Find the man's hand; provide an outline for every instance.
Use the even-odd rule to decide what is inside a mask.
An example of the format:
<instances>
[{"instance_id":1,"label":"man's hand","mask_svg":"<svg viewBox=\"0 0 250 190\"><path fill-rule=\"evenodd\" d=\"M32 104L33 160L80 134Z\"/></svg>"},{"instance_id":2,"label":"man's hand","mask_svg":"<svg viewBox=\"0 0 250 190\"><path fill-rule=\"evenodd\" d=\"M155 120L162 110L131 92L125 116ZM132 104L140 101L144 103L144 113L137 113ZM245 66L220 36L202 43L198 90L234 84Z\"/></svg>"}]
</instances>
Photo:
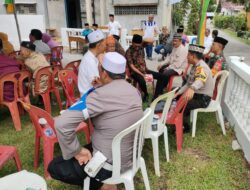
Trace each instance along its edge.
<instances>
[{"instance_id":1,"label":"man's hand","mask_svg":"<svg viewBox=\"0 0 250 190\"><path fill-rule=\"evenodd\" d=\"M162 67L161 63L160 65L158 65L157 69L159 72Z\"/></svg>"},{"instance_id":2,"label":"man's hand","mask_svg":"<svg viewBox=\"0 0 250 190\"><path fill-rule=\"evenodd\" d=\"M102 83L99 77L95 77L93 81L91 82L92 86L96 88L97 87L102 86Z\"/></svg>"},{"instance_id":3,"label":"man's hand","mask_svg":"<svg viewBox=\"0 0 250 190\"><path fill-rule=\"evenodd\" d=\"M92 158L92 156L89 150L85 148L81 148L81 150L78 154L74 156L77 161L78 159L78 161L80 165L85 164Z\"/></svg>"},{"instance_id":4,"label":"man's hand","mask_svg":"<svg viewBox=\"0 0 250 190\"><path fill-rule=\"evenodd\" d=\"M184 98L187 100L191 100L193 98L194 94L194 90L190 88L188 88L185 93Z\"/></svg>"}]
</instances>

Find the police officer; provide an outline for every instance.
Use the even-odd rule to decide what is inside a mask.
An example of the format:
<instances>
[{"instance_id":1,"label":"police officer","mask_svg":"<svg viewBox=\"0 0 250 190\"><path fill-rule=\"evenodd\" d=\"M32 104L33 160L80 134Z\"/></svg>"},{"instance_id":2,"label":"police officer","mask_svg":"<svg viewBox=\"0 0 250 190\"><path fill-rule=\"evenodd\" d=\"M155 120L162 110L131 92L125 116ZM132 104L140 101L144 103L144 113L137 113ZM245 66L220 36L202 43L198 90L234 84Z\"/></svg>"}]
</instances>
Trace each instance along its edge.
<instances>
[{"instance_id":1,"label":"police officer","mask_svg":"<svg viewBox=\"0 0 250 190\"><path fill-rule=\"evenodd\" d=\"M176 97L182 94L184 94L184 98L188 100L188 103L184 112L184 116L188 116L190 115L190 111L195 109L198 108L206 108L209 104L211 100L212 94L213 96L214 83L214 79L212 78L212 74L210 69L207 64L203 61L203 53L205 48L202 46L197 45L193 44L190 44L189 46L187 59L188 57L188 63L193 66L192 67L188 76L186 84L177 92ZM185 128L184 130L188 131L190 127L186 124L184 124Z\"/></svg>"}]
</instances>

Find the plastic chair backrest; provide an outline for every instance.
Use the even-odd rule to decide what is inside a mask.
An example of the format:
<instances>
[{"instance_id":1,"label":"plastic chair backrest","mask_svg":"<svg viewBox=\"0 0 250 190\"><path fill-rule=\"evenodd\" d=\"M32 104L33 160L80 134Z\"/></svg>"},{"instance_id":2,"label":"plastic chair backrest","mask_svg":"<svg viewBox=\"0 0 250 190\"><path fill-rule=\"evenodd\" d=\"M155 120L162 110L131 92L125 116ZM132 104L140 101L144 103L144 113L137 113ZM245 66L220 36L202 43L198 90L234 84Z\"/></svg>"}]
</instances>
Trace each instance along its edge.
<instances>
[{"instance_id":1,"label":"plastic chair backrest","mask_svg":"<svg viewBox=\"0 0 250 190\"><path fill-rule=\"evenodd\" d=\"M53 89L54 87L59 85L58 82L59 82L58 78L58 74L61 69L62 71L62 67L59 65L54 65L56 66L52 66L52 82L51 80L52 84L51 83Z\"/></svg>"},{"instance_id":2,"label":"plastic chair backrest","mask_svg":"<svg viewBox=\"0 0 250 190\"><path fill-rule=\"evenodd\" d=\"M215 101L220 103L221 102L222 94L224 86L226 80L229 75L229 72L225 70L221 70L223 71L220 71L216 74L214 78L215 82L216 82L218 78L218 83L216 87L215 85L215 90L217 90L217 93Z\"/></svg>"},{"instance_id":3,"label":"plastic chair backrest","mask_svg":"<svg viewBox=\"0 0 250 190\"><path fill-rule=\"evenodd\" d=\"M148 122L147 127L145 130L145 135L146 139L149 135L148 134L149 130L148 128L151 127L153 119L154 113L154 111L158 102L162 101L166 101L165 102L163 110L162 115L159 120L160 123L164 125L165 125L167 117L167 114L170 108L172 100L173 100L175 93L176 92L178 88L175 88L175 89L158 97L152 102L150 106L151 110L154 110L151 113L149 120L148 119L149 123ZM159 124L158 127L160 127Z\"/></svg>"},{"instance_id":4,"label":"plastic chair backrest","mask_svg":"<svg viewBox=\"0 0 250 190\"><path fill-rule=\"evenodd\" d=\"M18 80L16 80L20 77L20 73L19 72L15 72L13 73L9 73L1 76L0 79L0 103L5 101L4 98L4 86L6 83L10 83L13 84L13 95L14 93L13 100L11 102L17 101L18 97Z\"/></svg>"},{"instance_id":5,"label":"plastic chair backrest","mask_svg":"<svg viewBox=\"0 0 250 190\"><path fill-rule=\"evenodd\" d=\"M132 164L132 172L134 175L140 166L140 162L139 162L141 155L143 147L144 139L144 133L147 121L149 118L152 111L149 107L144 112L144 116L138 121L134 124L121 132L115 136L112 142L112 153L113 161L112 178L120 178L121 172L121 147L122 139L129 134L134 133L133 149Z\"/></svg>"},{"instance_id":6,"label":"plastic chair backrest","mask_svg":"<svg viewBox=\"0 0 250 190\"><path fill-rule=\"evenodd\" d=\"M70 101L70 105L72 105L78 97L75 96L75 93L78 88L77 87L78 82L76 74L71 70L60 70L58 74L59 80L62 84L64 91L68 100Z\"/></svg>"},{"instance_id":7,"label":"plastic chair backrest","mask_svg":"<svg viewBox=\"0 0 250 190\"><path fill-rule=\"evenodd\" d=\"M50 54L44 54L44 56L46 59L49 64L51 61L52 55Z\"/></svg>"},{"instance_id":8,"label":"plastic chair backrest","mask_svg":"<svg viewBox=\"0 0 250 190\"><path fill-rule=\"evenodd\" d=\"M42 118L46 119L51 128L53 129L55 134L56 134L56 132L54 126L54 120L50 114L44 110L42 109L27 103L25 103L22 101L20 101L24 108L29 114L32 122L35 127L37 133L41 135L43 130L43 129L39 122L39 119Z\"/></svg>"},{"instance_id":9,"label":"plastic chair backrest","mask_svg":"<svg viewBox=\"0 0 250 190\"><path fill-rule=\"evenodd\" d=\"M40 83L41 79L43 76L47 76L48 78L48 80L46 82L47 88L46 92L47 92L51 89L52 81L51 83L52 79L52 73L51 66L49 66L39 69L37 73L36 72L35 83L35 89L34 87L35 94L40 94Z\"/></svg>"},{"instance_id":10,"label":"plastic chair backrest","mask_svg":"<svg viewBox=\"0 0 250 190\"><path fill-rule=\"evenodd\" d=\"M184 93L178 100L176 106L175 110L174 110L173 114L171 114L168 120L168 121L172 121L173 122L179 115L183 115L183 113L185 110L186 106L188 102L189 101L184 98Z\"/></svg>"},{"instance_id":11,"label":"plastic chair backrest","mask_svg":"<svg viewBox=\"0 0 250 190\"><path fill-rule=\"evenodd\" d=\"M18 82L18 94L20 98L24 98L25 96L29 95L30 89L30 83L32 75L28 70L22 70L24 71L20 71L20 76Z\"/></svg>"},{"instance_id":12,"label":"plastic chair backrest","mask_svg":"<svg viewBox=\"0 0 250 190\"><path fill-rule=\"evenodd\" d=\"M79 68L81 61L82 60L75 60L77 61L73 61L67 64L65 68L65 69L72 70L74 71L77 76L78 74Z\"/></svg>"}]
</instances>

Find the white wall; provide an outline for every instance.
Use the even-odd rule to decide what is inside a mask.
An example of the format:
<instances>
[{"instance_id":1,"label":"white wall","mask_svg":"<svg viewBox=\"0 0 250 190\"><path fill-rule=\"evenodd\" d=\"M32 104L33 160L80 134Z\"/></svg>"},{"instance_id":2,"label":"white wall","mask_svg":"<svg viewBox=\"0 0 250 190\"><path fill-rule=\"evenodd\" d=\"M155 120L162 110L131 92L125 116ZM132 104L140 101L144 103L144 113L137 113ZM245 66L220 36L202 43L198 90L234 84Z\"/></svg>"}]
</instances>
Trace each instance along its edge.
<instances>
[{"instance_id":1,"label":"white wall","mask_svg":"<svg viewBox=\"0 0 250 190\"><path fill-rule=\"evenodd\" d=\"M20 29L21 35L21 40L29 40L29 36L30 30L36 28L36 29L40 29L43 32L45 32L45 25L44 16L42 15L17 15ZM19 42L18 37L15 19L14 20L14 15L0 15L0 31L8 34L9 41L14 45L15 49L15 50L19 50L20 46Z\"/></svg>"}]
</instances>

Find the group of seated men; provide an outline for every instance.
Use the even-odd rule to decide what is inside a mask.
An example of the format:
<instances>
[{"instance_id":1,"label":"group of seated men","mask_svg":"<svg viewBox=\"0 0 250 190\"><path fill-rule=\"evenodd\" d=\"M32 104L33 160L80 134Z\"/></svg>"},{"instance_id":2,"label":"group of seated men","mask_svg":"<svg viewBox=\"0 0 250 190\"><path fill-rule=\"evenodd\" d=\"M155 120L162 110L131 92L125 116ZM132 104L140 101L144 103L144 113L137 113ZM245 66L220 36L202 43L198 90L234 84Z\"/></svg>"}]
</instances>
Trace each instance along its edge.
<instances>
[{"instance_id":1,"label":"group of seated men","mask_svg":"<svg viewBox=\"0 0 250 190\"><path fill-rule=\"evenodd\" d=\"M48 170L53 178L71 184L82 185L83 181L87 176L84 170L85 165L97 151L102 152L107 159L106 165L111 165L111 167L102 168L94 178L91 178L91 185L90 189L116 189L117 186L103 185L102 181L112 176L112 162L113 158L111 144L113 139L118 133L126 128L142 117L142 100L137 89L125 81L126 61L132 71L132 76L137 73L142 80L146 72L155 73L146 69L143 55L145 53L141 49L142 37L137 35L133 35L133 44L126 52L125 57L116 52L110 52L103 54L106 47L104 36L101 31L96 30L88 35L89 43L89 51L83 56L78 76L78 86L82 96L81 100L71 107L60 116L55 119L55 125L62 153L62 157L55 158L50 164ZM214 86L214 81L211 69L203 59L204 46L190 44L187 52L176 44L181 43L181 35L175 35L173 45L176 49L172 55L168 58L170 65L165 68L167 71L172 69L178 74L179 69L185 69L187 63L193 66L187 76L185 85L176 93L175 97L182 95L188 102L184 114L188 115L190 111L196 108L207 107L213 94ZM75 130L79 123L91 117L94 127L92 137L92 143L82 148L76 136ZM132 157L131 146L133 135L126 137L127 142L122 143L122 157L121 170L124 171L131 166ZM185 62L185 66L174 65L170 62L177 59ZM214 41L215 46L225 41L219 38ZM184 53L185 57L180 58L179 52ZM135 64L134 60L138 61Z\"/></svg>"},{"instance_id":2,"label":"group of seated men","mask_svg":"<svg viewBox=\"0 0 250 190\"><path fill-rule=\"evenodd\" d=\"M90 189L116 189L116 186L108 185L103 185L102 181L112 176L112 163L113 157L111 147L113 138L120 132L139 120L143 116L142 100L138 90L125 81L126 62L130 69L134 80L137 80L144 94L144 100L148 95L144 78L146 73L151 73L157 80L158 94L154 96L156 97L162 93L162 89L166 84L165 79L173 75L178 75L182 73L188 64L192 65L191 69L186 78L186 83L176 94L177 97L183 94L188 103L184 114L188 115L190 111L196 108L207 107L212 97L214 86L214 82L212 68L216 74L222 67L222 62L220 61L221 67L216 66L217 60L210 61L209 65L203 61L204 46L190 44L187 52L182 46L180 34L174 34L173 45L174 49L167 59L166 64L159 66L159 73L151 71L147 69L142 44L142 37L138 35L133 36L132 44L126 52L124 56L116 52L116 47L109 52L103 54L107 49L107 44L104 35L99 29L88 34L89 46L89 50L83 57L80 66L78 76L78 86L82 99L55 119L55 126L59 142L62 152L62 157L55 158L50 164L48 170L52 177L67 183L78 185L82 185L84 180L87 176L84 170L85 165L98 150L107 158L106 164L108 167L100 169L95 178L91 178L91 184ZM92 143L82 148L77 138L75 130L80 123L90 117L94 127L92 135ZM121 146L122 152L122 156L121 171L124 171L132 165L132 152L133 134L127 136ZM227 41L219 37L214 40L211 52L215 54L221 53ZM22 42L21 47L21 55L34 54L36 46L29 42ZM5 56L1 54L0 60Z\"/></svg>"}]
</instances>

